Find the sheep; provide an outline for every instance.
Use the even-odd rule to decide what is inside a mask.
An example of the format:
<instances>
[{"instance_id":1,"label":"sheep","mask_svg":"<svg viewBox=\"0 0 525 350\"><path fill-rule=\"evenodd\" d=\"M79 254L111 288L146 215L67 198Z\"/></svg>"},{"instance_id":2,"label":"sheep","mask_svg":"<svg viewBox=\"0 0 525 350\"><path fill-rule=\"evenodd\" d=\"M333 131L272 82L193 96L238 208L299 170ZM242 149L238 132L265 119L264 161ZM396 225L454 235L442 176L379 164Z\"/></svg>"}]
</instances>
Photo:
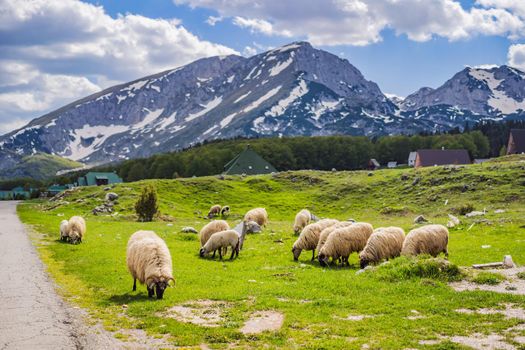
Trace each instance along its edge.
<instances>
[{"instance_id":1,"label":"sheep","mask_svg":"<svg viewBox=\"0 0 525 350\"><path fill-rule=\"evenodd\" d=\"M67 229L67 234L69 241L73 244L77 244L82 242L82 239L86 232L86 225L85 221L82 217L78 216L72 216L68 222Z\"/></svg>"},{"instance_id":2,"label":"sheep","mask_svg":"<svg viewBox=\"0 0 525 350\"><path fill-rule=\"evenodd\" d=\"M256 209L252 209L245 214L244 219L243 221L247 222L252 221L256 222L259 226L266 226L268 222L268 216L267 212L265 208L254 208Z\"/></svg>"},{"instance_id":3,"label":"sheep","mask_svg":"<svg viewBox=\"0 0 525 350\"><path fill-rule=\"evenodd\" d=\"M211 219L211 218L219 215L221 211L221 206L217 204L211 207L208 213L207 217Z\"/></svg>"},{"instance_id":4,"label":"sheep","mask_svg":"<svg viewBox=\"0 0 525 350\"><path fill-rule=\"evenodd\" d=\"M374 231L368 240L365 247L361 252L359 256L361 269L363 269L370 263L377 263L385 258L386 260L400 256L405 237L405 233L402 228L390 226L392 227L382 227L375 230Z\"/></svg>"},{"instance_id":5,"label":"sheep","mask_svg":"<svg viewBox=\"0 0 525 350\"><path fill-rule=\"evenodd\" d=\"M60 224L60 240L63 241L67 241L68 239L67 228L68 224L68 220L62 220Z\"/></svg>"},{"instance_id":6,"label":"sheep","mask_svg":"<svg viewBox=\"0 0 525 350\"><path fill-rule=\"evenodd\" d=\"M411 230L406 237L402 247L401 255L406 256L413 256L421 254L429 254L435 258L441 252L445 253L445 258L448 259L448 247L449 231L445 226L433 224L434 225L427 225Z\"/></svg>"},{"instance_id":7,"label":"sheep","mask_svg":"<svg viewBox=\"0 0 525 350\"><path fill-rule=\"evenodd\" d=\"M165 289L169 286L169 282L174 280L172 272L172 259L168 248L163 240L152 231L137 231L128 239L126 260L128 269L134 280L132 290L136 292L136 283L137 278L141 284L145 284L150 298L156 294L157 299L162 299Z\"/></svg>"},{"instance_id":8,"label":"sheep","mask_svg":"<svg viewBox=\"0 0 525 350\"><path fill-rule=\"evenodd\" d=\"M201 247L203 247L212 235L217 232L229 230L230 228L229 224L226 221L222 220L214 220L209 223L202 228L199 234L200 241L201 243Z\"/></svg>"},{"instance_id":9,"label":"sheep","mask_svg":"<svg viewBox=\"0 0 525 350\"><path fill-rule=\"evenodd\" d=\"M315 250L319 240L320 233L326 228L339 222L333 219L324 219L314 223L310 224L304 227L300 235L294 244L292 250L293 255L295 261L297 261L303 249L304 250L312 250L312 262L315 258Z\"/></svg>"},{"instance_id":10,"label":"sheep","mask_svg":"<svg viewBox=\"0 0 525 350\"><path fill-rule=\"evenodd\" d=\"M347 264L348 266L348 257L353 252L359 252L365 248L368 239L371 235L373 231L373 226L367 223L360 222L334 230L328 237L324 245L318 253L318 259L322 267L323 266L327 266L330 256L333 262L341 258L342 262L342 265Z\"/></svg>"},{"instance_id":11,"label":"sheep","mask_svg":"<svg viewBox=\"0 0 525 350\"><path fill-rule=\"evenodd\" d=\"M318 253L322 247L325 243L329 235L336 229L348 226L354 223L353 221L342 221L328 227L321 231L316 249Z\"/></svg>"},{"instance_id":12,"label":"sheep","mask_svg":"<svg viewBox=\"0 0 525 350\"><path fill-rule=\"evenodd\" d=\"M214 233L200 250L200 257L203 257L213 251L214 253L218 250L220 259L222 260L222 252L225 247L227 249L230 245L232 248L232 253L229 260L231 260L239 254L239 248L240 238L238 233L234 230L226 230L220 232Z\"/></svg>"},{"instance_id":13,"label":"sheep","mask_svg":"<svg viewBox=\"0 0 525 350\"><path fill-rule=\"evenodd\" d=\"M220 213L222 217L228 216L230 212L230 208L229 206L225 206L221 209Z\"/></svg>"},{"instance_id":14,"label":"sheep","mask_svg":"<svg viewBox=\"0 0 525 350\"><path fill-rule=\"evenodd\" d=\"M303 209L296 214L294 223L293 228L295 234L299 234L304 227L309 224L312 219L312 215L307 209Z\"/></svg>"}]
</instances>

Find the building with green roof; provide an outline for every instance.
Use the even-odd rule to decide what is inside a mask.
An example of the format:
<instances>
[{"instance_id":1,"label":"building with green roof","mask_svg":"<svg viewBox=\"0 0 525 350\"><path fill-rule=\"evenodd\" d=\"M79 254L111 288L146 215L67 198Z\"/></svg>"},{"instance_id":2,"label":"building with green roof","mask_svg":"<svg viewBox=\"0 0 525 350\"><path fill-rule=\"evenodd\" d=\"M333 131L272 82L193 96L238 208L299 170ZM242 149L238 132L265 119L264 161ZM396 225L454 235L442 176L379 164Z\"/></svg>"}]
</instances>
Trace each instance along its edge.
<instances>
[{"instance_id":1,"label":"building with green roof","mask_svg":"<svg viewBox=\"0 0 525 350\"><path fill-rule=\"evenodd\" d=\"M89 172L83 176L79 177L76 184L78 186L98 186L118 183L122 183L124 181L114 172Z\"/></svg>"},{"instance_id":2,"label":"building with green roof","mask_svg":"<svg viewBox=\"0 0 525 350\"><path fill-rule=\"evenodd\" d=\"M247 148L240 153L224 166L224 170L223 174L227 175L244 174L248 175L265 174L272 173L277 171L273 165L268 162L248 146Z\"/></svg>"}]
</instances>

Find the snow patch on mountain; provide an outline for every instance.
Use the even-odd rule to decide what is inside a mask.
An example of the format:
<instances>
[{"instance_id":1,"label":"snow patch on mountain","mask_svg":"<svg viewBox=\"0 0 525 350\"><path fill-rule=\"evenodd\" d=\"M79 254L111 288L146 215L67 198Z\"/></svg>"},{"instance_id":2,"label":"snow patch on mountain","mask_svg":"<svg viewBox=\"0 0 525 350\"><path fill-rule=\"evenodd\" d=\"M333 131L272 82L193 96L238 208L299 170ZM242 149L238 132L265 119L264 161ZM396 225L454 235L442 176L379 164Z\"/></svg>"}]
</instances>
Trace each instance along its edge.
<instances>
[{"instance_id":1,"label":"snow patch on mountain","mask_svg":"<svg viewBox=\"0 0 525 350\"><path fill-rule=\"evenodd\" d=\"M285 61L284 62L280 62L276 65L270 69L269 77L275 76L279 74L289 66L293 61L293 55L291 55L291 57Z\"/></svg>"},{"instance_id":2,"label":"snow patch on mountain","mask_svg":"<svg viewBox=\"0 0 525 350\"><path fill-rule=\"evenodd\" d=\"M245 108L243 110L244 114L251 111L258 107L265 101L269 99L279 92L279 91L282 87L283 86L279 86L273 89L272 89L258 99L254 101Z\"/></svg>"},{"instance_id":3,"label":"snow patch on mountain","mask_svg":"<svg viewBox=\"0 0 525 350\"><path fill-rule=\"evenodd\" d=\"M197 113L192 114L188 115L185 119L186 122L193 120L202 116L206 114L221 104L222 100L222 96L219 97L215 97L215 98L204 105L199 105L204 108L203 109Z\"/></svg>"},{"instance_id":4,"label":"snow patch on mountain","mask_svg":"<svg viewBox=\"0 0 525 350\"><path fill-rule=\"evenodd\" d=\"M290 93L290 95L283 99L277 102L277 104L273 106L270 110L265 113L265 115L275 117L282 115L291 104L298 99L308 93L308 88L306 83L304 80L300 80L299 85L293 89Z\"/></svg>"}]
</instances>

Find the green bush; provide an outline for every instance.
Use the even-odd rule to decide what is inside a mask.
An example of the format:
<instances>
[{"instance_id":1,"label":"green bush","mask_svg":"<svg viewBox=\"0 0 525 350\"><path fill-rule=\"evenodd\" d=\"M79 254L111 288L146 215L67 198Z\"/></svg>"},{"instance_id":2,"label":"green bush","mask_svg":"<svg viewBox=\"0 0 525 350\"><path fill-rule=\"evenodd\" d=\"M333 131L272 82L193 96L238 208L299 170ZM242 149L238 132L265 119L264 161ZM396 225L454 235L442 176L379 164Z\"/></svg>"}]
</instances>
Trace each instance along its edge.
<instances>
[{"instance_id":1,"label":"green bush","mask_svg":"<svg viewBox=\"0 0 525 350\"><path fill-rule=\"evenodd\" d=\"M457 281L463 279L463 274L457 265L453 264L448 261L441 258L433 258L427 255L423 255L418 257L402 257L394 259L390 263L379 266L375 271L374 274L378 279L392 282L418 278L438 280L449 282L450 281Z\"/></svg>"},{"instance_id":2,"label":"green bush","mask_svg":"<svg viewBox=\"0 0 525 350\"><path fill-rule=\"evenodd\" d=\"M145 222L149 222L153 220L153 217L157 214L158 210L157 195L155 188L150 185L148 185L143 188L140 196L135 205L135 210L138 217L139 221Z\"/></svg>"},{"instance_id":3,"label":"green bush","mask_svg":"<svg viewBox=\"0 0 525 350\"><path fill-rule=\"evenodd\" d=\"M500 274L496 273L488 272L480 272L474 276L471 280L473 282L478 284L495 285L496 285L505 280L505 277Z\"/></svg>"}]
</instances>

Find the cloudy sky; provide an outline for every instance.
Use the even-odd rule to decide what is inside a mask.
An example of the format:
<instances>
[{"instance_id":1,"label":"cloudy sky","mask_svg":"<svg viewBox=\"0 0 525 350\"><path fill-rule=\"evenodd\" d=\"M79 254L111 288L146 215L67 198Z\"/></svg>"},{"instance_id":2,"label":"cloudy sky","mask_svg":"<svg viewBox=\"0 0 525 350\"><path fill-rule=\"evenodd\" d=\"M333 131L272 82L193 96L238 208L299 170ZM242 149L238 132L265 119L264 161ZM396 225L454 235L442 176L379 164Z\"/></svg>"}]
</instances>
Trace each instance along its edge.
<instances>
[{"instance_id":1,"label":"cloudy sky","mask_svg":"<svg viewBox=\"0 0 525 350\"><path fill-rule=\"evenodd\" d=\"M378 83L383 92L405 96L424 86L437 87L464 67L491 64L508 64L525 70L525 0L178 0L0 0L0 135L22 126L30 120L84 96L115 84L182 65L201 57L228 54L252 55L297 40L306 40L318 47L348 59L369 79Z\"/></svg>"}]
</instances>

